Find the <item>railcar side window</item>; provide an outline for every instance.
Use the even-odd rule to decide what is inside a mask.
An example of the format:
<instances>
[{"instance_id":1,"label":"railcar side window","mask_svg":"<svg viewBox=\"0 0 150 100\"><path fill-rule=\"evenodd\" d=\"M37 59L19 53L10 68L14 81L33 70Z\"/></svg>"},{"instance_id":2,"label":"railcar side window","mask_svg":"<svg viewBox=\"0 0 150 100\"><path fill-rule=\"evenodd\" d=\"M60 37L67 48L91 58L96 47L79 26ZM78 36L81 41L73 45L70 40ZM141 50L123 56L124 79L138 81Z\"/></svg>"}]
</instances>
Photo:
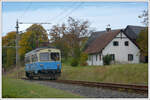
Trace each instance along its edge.
<instances>
[{"instance_id":1,"label":"railcar side window","mask_svg":"<svg viewBox=\"0 0 150 100\"><path fill-rule=\"evenodd\" d=\"M30 61L30 57L28 56L29 57L25 57L25 63L29 63Z\"/></svg>"},{"instance_id":2,"label":"railcar side window","mask_svg":"<svg viewBox=\"0 0 150 100\"><path fill-rule=\"evenodd\" d=\"M43 53L40 53L40 61L49 61L49 53L47 52Z\"/></svg>"},{"instance_id":3,"label":"railcar side window","mask_svg":"<svg viewBox=\"0 0 150 100\"><path fill-rule=\"evenodd\" d=\"M54 61L59 61L59 53L51 53L51 60Z\"/></svg>"},{"instance_id":4,"label":"railcar side window","mask_svg":"<svg viewBox=\"0 0 150 100\"><path fill-rule=\"evenodd\" d=\"M34 59L36 60L34 61L38 61L38 58L36 54Z\"/></svg>"}]
</instances>

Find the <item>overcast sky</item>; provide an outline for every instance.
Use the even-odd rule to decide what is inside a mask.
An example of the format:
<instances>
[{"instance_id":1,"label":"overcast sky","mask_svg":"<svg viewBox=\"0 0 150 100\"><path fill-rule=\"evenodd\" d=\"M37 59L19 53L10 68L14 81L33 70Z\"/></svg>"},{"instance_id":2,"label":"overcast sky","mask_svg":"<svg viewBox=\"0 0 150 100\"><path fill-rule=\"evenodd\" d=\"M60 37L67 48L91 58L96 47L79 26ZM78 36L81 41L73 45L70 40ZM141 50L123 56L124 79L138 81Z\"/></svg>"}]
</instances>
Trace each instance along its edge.
<instances>
[{"instance_id":1,"label":"overcast sky","mask_svg":"<svg viewBox=\"0 0 150 100\"><path fill-rule=\"evenodd\" d=\"M138 18L139 15L143 13L141 12L148 9L148 3L146 2L3 2L2 5L2 32L4 36L7 32L14 31L15 31L15 26L17 18L20 22L48 22L52 24L48 25L44 25L45 30L46 29L50 29L52 25L61 24L62 22L66 22L66 21L69 16L72 17L83 20L87 20L90 22L90 26L98 31L105 30L106 26L106 25L110 24L112 29L117 29L124 28L128 25L136 25L143 26L142 22L141 24L141 19ZM24 25L20 24L19 28L21 32L31 25Z\"/></svg>"}]
</instances>

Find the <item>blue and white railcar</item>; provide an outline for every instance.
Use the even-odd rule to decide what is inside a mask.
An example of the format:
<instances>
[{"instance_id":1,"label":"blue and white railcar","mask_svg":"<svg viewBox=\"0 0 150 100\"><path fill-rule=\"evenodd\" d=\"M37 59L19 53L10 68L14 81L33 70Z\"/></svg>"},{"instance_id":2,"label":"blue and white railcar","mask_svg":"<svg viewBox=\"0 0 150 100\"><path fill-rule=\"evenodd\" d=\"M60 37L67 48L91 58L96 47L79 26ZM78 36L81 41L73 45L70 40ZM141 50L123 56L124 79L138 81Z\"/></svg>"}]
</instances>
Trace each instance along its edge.
<instances>
[{"instance_id":1,"label":"blue and white railcar","mask_svg":"<svg viewBox=\"0 0 150 100\"><path fill-rule=\"evenodd\" d=\"M38 77L40 78L44 77L48 77L52 79L57 79L59 75L60 77L61 71L61 53L59 49L53 48L38 48L36 49L31 51L25 54L25 66L26 76L31 79L34 77Z\"/></svg>"}]
</instances>

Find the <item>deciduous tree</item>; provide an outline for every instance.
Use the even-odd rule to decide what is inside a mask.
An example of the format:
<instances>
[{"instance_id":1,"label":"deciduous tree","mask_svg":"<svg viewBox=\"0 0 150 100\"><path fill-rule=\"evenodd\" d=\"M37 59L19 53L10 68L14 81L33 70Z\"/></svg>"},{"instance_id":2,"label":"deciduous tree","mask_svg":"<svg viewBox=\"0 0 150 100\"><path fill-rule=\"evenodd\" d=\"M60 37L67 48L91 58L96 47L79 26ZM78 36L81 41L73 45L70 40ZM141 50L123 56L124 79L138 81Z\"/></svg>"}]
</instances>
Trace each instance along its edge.
<instances>
[{"instance_id":1,"label":"deciduous tree","mask_svg":"<svg viewBox=\"0 0 150 100\"><path fill-rule=\"evenodd\" d=\"M10 33L6 33L8 34L2 37L2 66L6 68L10 68L8 67L15 65L16 50L15 46L16 36L16 32L8 32Z\"/></svg>"},{"instance_id":2,"label":"deciduous tree","mask_svg":"<svg viewBox=\"0 0 150 100\"><path fill-rule=\"evenodd\" d=\"M137 16L142 19L142 23L147 26L148 26L148 10L144 10L141 15Z\"/></svg>"},{"instance_id":3,"label":"deciduous tree","mask_svg":"<svg viewBox=\"0 0 150 100\"><path fill-rule=\"evenodd\" d=\"M144 29L146 30L143 30L140 32L138 37L136 41L137 41L138 45L139 45L141 50L141 54L145 56L148 56L148 28Z\"/></svg>"},{"instance_id":4,"label":"deciduous tree","mask_svg":"<svg viewBox=\"0 0 150 100\"><path fill-rule=\"evenodd\" d=\"M46 31L41 25L33 24L32 26L27 29L25 33L22 33L22 36L20 40L19 45L21 46L19 50L19 53L21 57L21 60L25 59L24 58L25 53L26 53L41 46L46 42L47 43L49 41L48 38Z\"/></svg>"},{"instance_id":5,"label":"deciduous tree","mask_svg":"<svg viewBox=\"0 0 150 100\"><path fill-rule=\"evenodd\" d=\"M80 56L81 48L83 44L82 42L84 41L85 42L84 38L85 39L87 39L82 37L86 37L89 36L90 30L89 26L89 22L87 20L85 21L80 20L72 18L73 17L69 17L66 24L64 22L61 26L57 25L53 26L50 32L51 38L51 42L55 45L61 42L63 43L63 47L68 49L65 50L69 51L67 55L69 55L73 57L75 57ZM62 50L64 48L58 48ZM61 47L60 45L59 47ZM65 52L64 50L63 52Z\"/></svg>"}]
</instances>

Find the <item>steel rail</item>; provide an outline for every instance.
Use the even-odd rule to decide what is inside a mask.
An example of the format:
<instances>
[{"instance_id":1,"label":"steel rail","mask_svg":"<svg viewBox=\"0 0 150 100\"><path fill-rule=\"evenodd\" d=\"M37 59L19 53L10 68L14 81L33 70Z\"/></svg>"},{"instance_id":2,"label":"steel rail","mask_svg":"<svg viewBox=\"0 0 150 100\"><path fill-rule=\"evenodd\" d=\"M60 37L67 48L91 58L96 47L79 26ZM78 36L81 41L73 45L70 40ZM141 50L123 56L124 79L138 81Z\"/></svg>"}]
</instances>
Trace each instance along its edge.
<instances>
[{"instance_id":1,"label":"steel rail","mask_svg":"<svg viewBox=\"0 0 150 100\"><path fill-rule=\"evenodd\" d=\"M148 93L148 86L144 85L129 84L115 83L109 83L95 82L83 81L69 80L39 80L42 81L47 81L61 83L69 84L73 84L85 86L90 87L95 87L100 88L101 87L114 89L127 90L131 90L142 93ZM25 79L27 78L23 78L21 79Z\"/></svg>"},{"instance_id":2,"label":"steel rail","mask_svg":"<svg viewBox=\"0 0 150 100\"><path fill-rule=\"evenodd\" d=\"M129 84L114 83L105 83L95 82L81 81L67 80L55 80L55 82L66 83L71 84L75 84L92 87L102 87L113 88L117 88L124 89L133 90L147 92L148 94L148 86L143 85Z\"/></svg>"}]
</instances>

